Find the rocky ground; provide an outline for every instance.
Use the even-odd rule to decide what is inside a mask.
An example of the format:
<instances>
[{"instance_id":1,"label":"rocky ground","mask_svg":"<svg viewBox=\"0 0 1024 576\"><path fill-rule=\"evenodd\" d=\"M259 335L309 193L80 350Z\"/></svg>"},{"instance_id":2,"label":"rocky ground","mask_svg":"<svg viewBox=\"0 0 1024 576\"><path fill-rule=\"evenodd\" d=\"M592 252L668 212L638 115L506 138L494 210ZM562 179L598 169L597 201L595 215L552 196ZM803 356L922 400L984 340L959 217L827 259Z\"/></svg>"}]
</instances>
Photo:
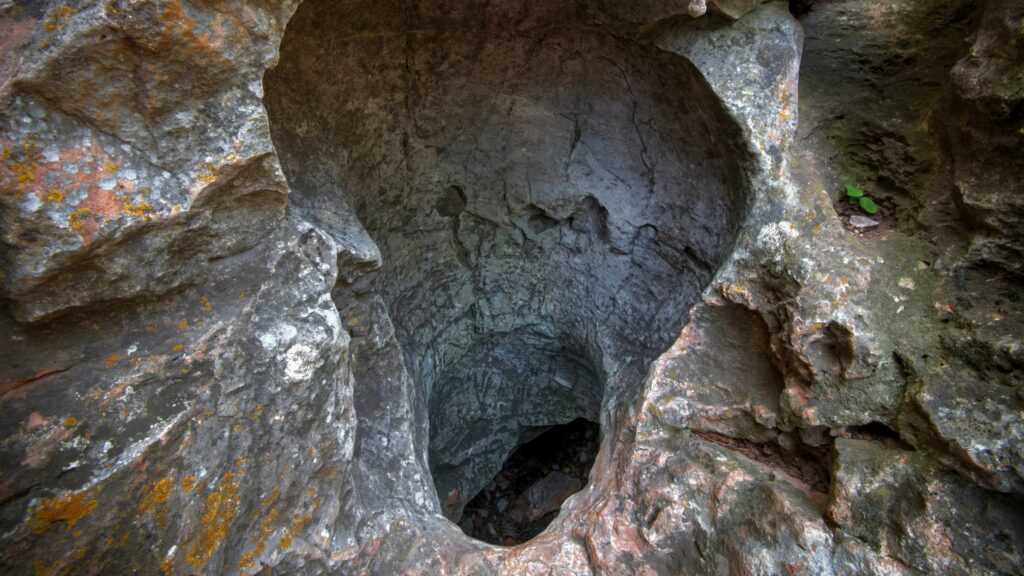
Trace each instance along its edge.
<instances>
[{"instance_id":1,"label":"rocky ground","mask_svg":"<svg viewBox=\"0 0 1024 576\"><path fill-rule=\"evenodd\" d=\"M0 8L0 574L759 574L816 575L1021 574L1024 563L1024 247L1024 3L1020 0L571 0L224 0L8 0ZM511 453L535 431L578 418L599 423L598 449L589 473L543 468L487 490ZM869 226L845 199L844 183L859 184L881 207ZM533 527L487 529L500 501ZM474 539L452 521L462 519L488 534ZM562 494L557 517L535 534Z\"/></svg>"},{"instance_id":2,"label":"rocky ground","mask_svg":"<svg viewBox=\"0 0 1024 576\"><path fill-rule=\"evenodd\" d=\"M509 546L522 544L543 531L557 515L565 499L582 488L587 482L591 467L597 454L599 427L594 423L579 419L568 424L555 426L516 448L504 463L496 476L466 504L458 524L467 535L489 543Z\"/></svg>"}]
</instances>

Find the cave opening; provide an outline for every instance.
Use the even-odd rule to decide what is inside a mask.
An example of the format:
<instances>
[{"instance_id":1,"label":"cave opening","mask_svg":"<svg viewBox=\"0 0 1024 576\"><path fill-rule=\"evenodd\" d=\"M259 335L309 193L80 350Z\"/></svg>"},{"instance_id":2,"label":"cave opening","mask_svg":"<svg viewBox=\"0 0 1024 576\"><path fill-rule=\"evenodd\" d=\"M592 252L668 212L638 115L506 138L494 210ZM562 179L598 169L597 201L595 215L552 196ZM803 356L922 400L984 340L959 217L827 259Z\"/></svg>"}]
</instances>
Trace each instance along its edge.
<instances>
[{"instance_id":1,"label":"cave opening","mask_svg":"<svg viewBox=\"0 0 1024 576\"><path fill-rule=\"evenodd\" d=\"M685 58L622 34L596 2L409 0L305 0L287 27L278 64L263 80L272 136L290 186L290 209L344 243L359 231L378 247L382 264L373 288L384 304L413 389L406 398L381 398L384 383L361 381L354 393L358 425L354 456L367 484L363 499L394 497L396 474L382 463L417 459L427 470L435 488L435 509L453 522L474 522L480 512L465 512L517 450L543 431L582 420L597 426L586 439L600 446L596 462L609 462L650 363L676 340L688 313L730 250L748 208L748 190L740 132L698 72ZM381 457L406 448L389 437L390 403L409 403L413 456ZM492 536L466 530L470 535L495 543L514 542L532 531L522 528Z\"/></svg>"},{"instance_id":2,"label":"cave opening","mask_svg":"<svg viewBox=\"0 0 1024 576\"><path fill-rule=\"evenodd\" d=\"M589 473L597 454L599 442L599 424L580 418L569 423L529 432L530 439L519 445L505 461L501 469L465 506L457 523L467 535L492 544L503 545L515 545L528 541L546 528L557 515L565 499L581 490L587 482Z\"/></svg>"}]
</instances>

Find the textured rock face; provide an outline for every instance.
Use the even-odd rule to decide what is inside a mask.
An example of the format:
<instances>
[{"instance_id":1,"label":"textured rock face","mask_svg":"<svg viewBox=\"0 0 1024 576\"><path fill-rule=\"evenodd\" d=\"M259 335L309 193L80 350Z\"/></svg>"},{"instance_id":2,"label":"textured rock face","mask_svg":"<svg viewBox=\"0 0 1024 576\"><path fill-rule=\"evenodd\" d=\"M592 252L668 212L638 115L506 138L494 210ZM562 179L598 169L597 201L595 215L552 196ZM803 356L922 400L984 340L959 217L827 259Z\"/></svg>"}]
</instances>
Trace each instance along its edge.
<instances>
[{"instance_id":1,"label":"textured rock face","mask_svg":"<svg viewBox=\"0 0 1024 576\"><path fill-rule=\"evenodd\" d=\"M653 47L586 28L571 8L542 3L469 11L450 1L410 8L312 2L303 6L288 27L280 64L265 81L274 137L292 183L293 205L327 221L343 220L350 205L381 250L384 266L378 281L416 388L413 392L415 417L430 421L430 468L447 513L457 519L458 509L488 481L523 436L539 428L586 417L615 431L624 407L633 402L647 366L678 335L685 314L728 251L748 206L738 133L688 61ZM373 23L351 22L350 14L375 14ZM306 171L311 164L326 173L318 178ZM307 121L311 108L320 116L315 126Z\"/></svg>"},{"instance_id":2,"label":"textured rock face","mask_svg":"<svg viewBox=\"0 0 1024 576\"><path fill-rule=\"evenodd\" d=\"M1024 565L1024 326L1020 312L1021 24L1024 2L805 1L799 23L782 3L600 0L208 2L174 1L0 2L0 283L0 572L14 574L501 574L1014 574ZM570 497L549 529L524 545L504 549L471 539L451 522L515 447L547 427L579 417L601 422L601 447L586 488ZM877 227L859 231L832 198L849 179L863 183L882 205Z\"/></svg>"}]
</instances>

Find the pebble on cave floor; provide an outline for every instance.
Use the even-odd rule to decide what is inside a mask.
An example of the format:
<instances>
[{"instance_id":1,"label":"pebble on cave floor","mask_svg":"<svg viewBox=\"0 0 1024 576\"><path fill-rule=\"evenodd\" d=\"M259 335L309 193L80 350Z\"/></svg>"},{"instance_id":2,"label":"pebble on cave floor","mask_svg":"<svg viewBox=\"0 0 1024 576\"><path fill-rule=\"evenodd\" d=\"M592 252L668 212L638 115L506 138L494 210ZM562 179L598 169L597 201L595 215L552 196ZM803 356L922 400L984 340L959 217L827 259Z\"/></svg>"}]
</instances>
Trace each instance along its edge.
<instances>
[{"instance_id":1,"label":"pebble on cave floor","mask_svg":"<svg viewBox=\"0 0 1024 576\"><path fill-rule=\"evenodd\" d=\"M599 447L599 425L580 418L569 423L555 426L516 448L506 460L501 470L465 507L458 524L467 535L492 544L509 546L523 543L542 532L558 514L564 500L584 487Z\"/></svg>"}]
</instances>

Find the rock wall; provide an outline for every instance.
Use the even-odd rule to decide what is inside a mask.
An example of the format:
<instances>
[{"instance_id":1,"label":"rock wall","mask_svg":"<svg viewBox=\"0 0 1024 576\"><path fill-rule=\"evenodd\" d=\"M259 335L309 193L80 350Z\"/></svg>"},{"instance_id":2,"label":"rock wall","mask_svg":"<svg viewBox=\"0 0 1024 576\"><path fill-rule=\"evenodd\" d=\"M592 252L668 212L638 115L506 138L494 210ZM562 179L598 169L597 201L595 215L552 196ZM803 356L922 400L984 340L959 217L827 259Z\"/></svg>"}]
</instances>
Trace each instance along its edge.
<instances>
[{"instance_id":1,"label":"rock wall","mask_svg":"<svg viewBox=\"0 0 1024 576\"><path fill-rule=\"evenodd\" d=\"M502 0L259 1L137 0L50 2L0 1L0 297L0 572L7 574L437 574L1014 574L1024 565L1024 349L1020 297L1021 40L1024 2L827 0L789 4L725 0L576 1ZM451 521L512 449L540 428L582 416L600 421L603 440L589 481L540 537L506 549L467 538ZM854 179L881 200L880 226L859 232L836 197Z\"/></svg>"}]
</instances>

